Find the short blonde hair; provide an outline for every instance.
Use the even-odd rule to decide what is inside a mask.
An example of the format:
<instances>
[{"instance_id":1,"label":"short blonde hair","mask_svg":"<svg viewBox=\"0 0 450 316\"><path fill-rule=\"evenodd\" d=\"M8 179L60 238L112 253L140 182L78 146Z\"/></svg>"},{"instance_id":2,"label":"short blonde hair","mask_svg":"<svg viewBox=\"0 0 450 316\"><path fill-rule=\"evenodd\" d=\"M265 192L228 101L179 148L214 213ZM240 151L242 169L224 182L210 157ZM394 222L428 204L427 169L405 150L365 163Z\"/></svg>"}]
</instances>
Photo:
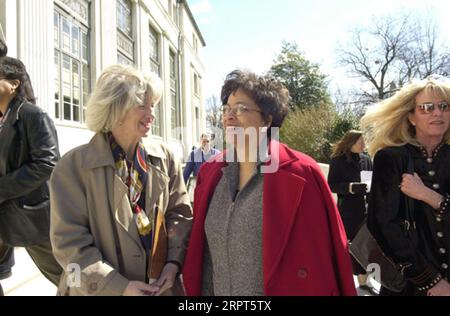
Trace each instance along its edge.
<instances>
[{"instance_id":1,"label":"short blonde hair","mask_svg":"<svg viewBox=\"0 0 450 316\"><path fill-rule=\"evenodd\" d=\"M368 148L369 154L374 156L377 151L389 146L401 146L407 143L415 145L420 145L415 137L415 129L409 121L409 114L413 112L416 106L415 98L420 92L425 91L429 94L441 97L448 102L450 102L450 83L435 76L431 76L423 80L414 81L405 86L393 96L383 101L369 110L361 119L361 125L366 137L365 137ZM450 129L445 133L443 141L448 143L450 139Z\"/></svg>"},{"instance_id":2,"label":"short blonde hair","mask_svg":"<svg viewBox=\"0 0 450 316\"><path fill-rule=\"evenodd\" d=\"M86 124L91 131L104 133L110 132L132 107L140 106L144 104L146 96L150 96L154 104L160 101L162 90L161 80L153 74L143 74L134 68L129 66L117 65L106 67L98 79L94 89L87 102L86 115Z\"/></svg>"}]
</instances>

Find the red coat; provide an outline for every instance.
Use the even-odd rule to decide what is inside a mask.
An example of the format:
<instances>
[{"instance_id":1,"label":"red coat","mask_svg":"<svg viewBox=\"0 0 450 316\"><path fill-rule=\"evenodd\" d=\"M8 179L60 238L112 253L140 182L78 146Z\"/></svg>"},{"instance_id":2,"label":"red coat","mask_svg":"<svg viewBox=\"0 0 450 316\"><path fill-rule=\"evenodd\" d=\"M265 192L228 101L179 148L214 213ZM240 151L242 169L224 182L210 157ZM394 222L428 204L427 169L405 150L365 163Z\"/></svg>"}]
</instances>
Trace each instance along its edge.
<instances>
[{"instance_id":1,"label":"red coat","mask_svg":"<svg viewBox=\"0 0 450 316\"><path fill-rule=\"evenodd\" d=\"M263 262L264 294L268 296L287 295L316 295L320 296L339 295L356 295L346 234L330 190L318 165L313 159L282 144L272 142L271 147L279 144L279 169L276 173L264 173L263 200ZM201 296L202 273L205 238L204 225L207 211L215 188L222 176L221 168L226 165L221 154L210 162L203 164L198 176L194 199L194 222L183 270L183 276L187 294L191 296Z\"/></svg>"}]
</instances>

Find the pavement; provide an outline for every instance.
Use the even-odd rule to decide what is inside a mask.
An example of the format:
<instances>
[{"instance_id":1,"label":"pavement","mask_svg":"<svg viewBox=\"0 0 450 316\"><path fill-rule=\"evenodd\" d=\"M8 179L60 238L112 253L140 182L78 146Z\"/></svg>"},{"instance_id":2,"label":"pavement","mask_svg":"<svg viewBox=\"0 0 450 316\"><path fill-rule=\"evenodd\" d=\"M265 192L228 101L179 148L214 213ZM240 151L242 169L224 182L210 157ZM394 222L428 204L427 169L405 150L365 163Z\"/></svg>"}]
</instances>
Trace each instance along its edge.
<instances>
[{"instance_id":1,"label":"pavement","mask_svg":"<svg viewBox=\"0 0 450 316\"><path fill-rule=\"evenodd\" d=\"M56 286L46 279L40 272L24 248L15 248L15 264L12 270L12 276L4 280L0 281L6 296L55 296L57 291Z\"/></svg>"},{"instance_id":2,"label":"pavement","mask_svg":"<svg viewBox=\"0 0 450 316\"><path fill-rule=\"evenodd\" d=\"M12 270L12 276L7 279L0 281L6 296L55 296L57 291L56 287L41 274L24 248L15 248L15 259L16 263ZM363 288L357 287L358 296L374 296L374 293ZM378 292L380 286L376 281L372 280L371 282ZM355 282L355 286L358 286L356 275L354 278Z\"/></svg>"}]
</instances>

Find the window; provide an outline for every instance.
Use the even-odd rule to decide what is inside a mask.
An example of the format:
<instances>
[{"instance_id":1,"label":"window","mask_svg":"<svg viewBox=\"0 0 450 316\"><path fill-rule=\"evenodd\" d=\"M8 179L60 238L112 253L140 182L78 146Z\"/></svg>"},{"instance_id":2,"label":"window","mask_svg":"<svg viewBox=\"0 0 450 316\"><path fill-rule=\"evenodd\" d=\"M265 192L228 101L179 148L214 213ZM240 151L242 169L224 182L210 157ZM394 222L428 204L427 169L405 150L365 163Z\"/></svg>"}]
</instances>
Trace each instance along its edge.
<instances>
[{"instance_id":1,"label":"window","mask_svg":"<svg viewBox=\"0 0 450 316\"><path fill-rule=\"evenodd\" d=\"M150 65L151 71L155 73L161 77L161 65L160 60L159 39L159 35L157 31L151 26L150 25L149 29L150 55L149 53L150 61ZM161 136L161 112L160 110L163 100L161 99L158 105L154 106L154 112L155 120L152 126L152 134L155 135Z\"/></svg>"},{"instance_id":2,"label":"window","mask_svg":"<svg viewBox=\"0 0 450 316\"><path fill-rule=\"evenodd\" d=\"M195 53L198 53L198 41L194 33L193 36L193 48Z\"/></svg>"},{"instance_id":3,"label":"window","mask_svg":"<svg viewBox=\"0 0 450 316\"><path fill-rule=\"evenodd\" d=\"M172 18L176 25L178 25L178 20L177 7L175 1L172 5Z\"/></svg>"},{"instance_id":4,"label":"window","mask_svg":"<svg viewBox=\"0 0 450 316\"><path fill-rule=\"evenodd\" d=\"M195 117L196 133L196 138L194 139L199 139L200 137L200 120L199 113L199 109L196 105L195 110Z\"/></svg>"},{"instance_id":5,"label":"window","mask_svg":"<svg viewBox=\"0 0 450 316\"><path fill-rule=\"evenodd\" d=\"M133 40L132 17L132 5L130 0L116 0L116 13L117 35L117 45L118 49L117 56L118 63L128 65L134 65L134 44Z\"/></svg>"},{"instance_id":6,"label":"window","mask_svg":"<svg viewBox=\"0 0 450 316\"><path fill-rule=\"evenodd\" d=\"M171 137L181 140L181 125L180 112L178 104L178 100L177 87L178 83L177 68L176 54L171 50L169 55L170 73L170 95L171 117Z\"/></svg>"},{"instance_id":7,"label":"window","mask_svg":"<svg viewBox=\"0 0 450 316\"><path fill-rule=\"evenodd\" d=\"M198 96L200 94L199 83L199 77L195 72L194 75L194 94Z\"/></svg>"},{"instance_id":8,"label":"window","mask_svg":"<svg viewBox=\"0 0 450 316\"><path fill-rule=\"evenodd\" d=\"M90 90L89 37L89 26L88 22L89 8L87 0L70 1L62 1L68 7L64 9L56 6L54 13L54 45L55 95L55 118L61 120L84 123L85 119L85 110L87 98Z\"/></svg>"},{"instance_id":9,"label":"window","mask_svg":"<svg viewBox=\"0 0 450 316\"><path fill-rule=\"evenodd\" d=\"M150 61L151 71L152 71L160 76L160 64L159 43L159 35L156 30L152 27L150 25L149 33L150 33L149 37L150 45Z\"/></svg>"}]
</instances>

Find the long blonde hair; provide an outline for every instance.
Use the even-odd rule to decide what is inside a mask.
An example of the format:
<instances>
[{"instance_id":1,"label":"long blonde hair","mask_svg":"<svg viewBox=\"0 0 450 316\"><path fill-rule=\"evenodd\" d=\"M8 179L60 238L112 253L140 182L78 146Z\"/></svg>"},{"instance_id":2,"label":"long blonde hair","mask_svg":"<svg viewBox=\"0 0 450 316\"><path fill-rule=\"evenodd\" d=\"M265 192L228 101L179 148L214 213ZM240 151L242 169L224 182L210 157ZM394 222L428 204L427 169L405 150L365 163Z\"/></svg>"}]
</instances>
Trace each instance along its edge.
<instances>
[{"instance_id":1,"label":"long blonde hair","mask_svg":"<svg viewBox=\"0 0 450 316\"><path fill-rule=\"evenodd\" d=\"M364 132L369 154L372 156L379 150L389 146L401 146L407 143L416 145L420 145L415 137L415 129L409 120L409 113L413 112L416 106L415 98L420 92L425 91L429 94L438 96L450 103L450 84L432 76L420 81L414 81L404 87L393 96L370 108L361 120L361 126ZM445 133L443 141L448 144L450 138L450 129Z\"/></svg>"}]
</instances>

